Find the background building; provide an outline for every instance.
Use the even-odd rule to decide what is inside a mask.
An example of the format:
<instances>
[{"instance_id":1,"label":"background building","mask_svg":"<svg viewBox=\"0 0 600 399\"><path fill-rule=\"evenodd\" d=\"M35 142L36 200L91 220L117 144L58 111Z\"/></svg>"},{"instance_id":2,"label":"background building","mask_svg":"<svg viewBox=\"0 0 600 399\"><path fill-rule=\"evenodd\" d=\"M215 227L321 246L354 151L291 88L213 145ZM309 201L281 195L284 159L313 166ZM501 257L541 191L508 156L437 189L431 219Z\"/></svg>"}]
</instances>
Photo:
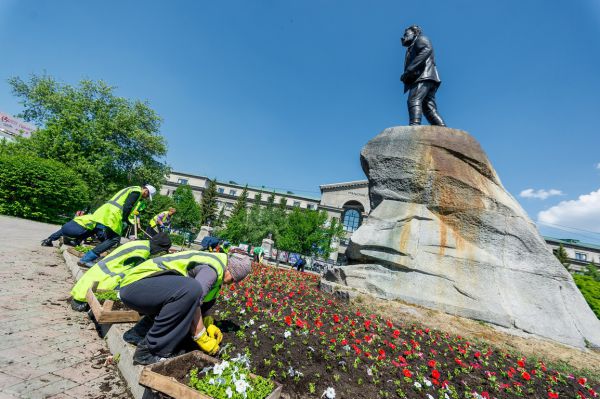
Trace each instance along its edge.
<instances>
[{"instance_id":1,"label":"background building","mask_svg":"<svg viewBox=\"0 0 600 399\"><path fill-rule=\"evenodd\" d=\"M38 129L33 125L18 119L0 111L0 140L5 139L9 141L14 141L16 137L20 136L25 137L30 137L32 132Z\"/></svg>"},{"instance_id":2,"label":"background building","mask_svg":"<svg viewBox=\"0 0 600 399\"><path fill-rule=\"evenodd\" d=\"M576 272L581 272L586 270L585 266L591 263L598 265L600 265L600 246L594 244L584 243L575 239L560 239L543 236L550 250L553 251L558 250L559 246L562 244L569 258L569 264L568 266L569 270Z\"/></svg>"}]
</instances>

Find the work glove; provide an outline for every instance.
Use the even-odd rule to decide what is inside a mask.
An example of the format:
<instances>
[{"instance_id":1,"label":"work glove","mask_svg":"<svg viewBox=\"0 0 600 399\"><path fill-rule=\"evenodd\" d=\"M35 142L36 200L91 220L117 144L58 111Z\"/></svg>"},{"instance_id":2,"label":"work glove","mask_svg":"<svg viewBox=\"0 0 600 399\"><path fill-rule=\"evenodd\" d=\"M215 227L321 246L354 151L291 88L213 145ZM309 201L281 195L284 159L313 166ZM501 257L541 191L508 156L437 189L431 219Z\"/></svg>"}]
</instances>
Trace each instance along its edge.
<instances>
[{"instance_id":1,"label":"work glove","mask_svg":"<svg viewBox=\"0 0 600 399\"><path fill-rule=\"evenodd\" d=\"M206 327L206 331L209 337L214 338L217 342L217 344L220 344L223 338L223 335L221 331L216 325L212 324L210 326Z\"/></svg>"},{"instance_id":2,"label":"work glove","mask_svg":"<svg viewBox=\"0 0 600 399\"><path fill-rule=\"evenodd\" d=\"M219 348L217 340L209 336L206 330L207 329L203 329L200 334L194 337L194 340L198 345L202 351L210 355L216 354Z\"/></svg>"}]
</instances>

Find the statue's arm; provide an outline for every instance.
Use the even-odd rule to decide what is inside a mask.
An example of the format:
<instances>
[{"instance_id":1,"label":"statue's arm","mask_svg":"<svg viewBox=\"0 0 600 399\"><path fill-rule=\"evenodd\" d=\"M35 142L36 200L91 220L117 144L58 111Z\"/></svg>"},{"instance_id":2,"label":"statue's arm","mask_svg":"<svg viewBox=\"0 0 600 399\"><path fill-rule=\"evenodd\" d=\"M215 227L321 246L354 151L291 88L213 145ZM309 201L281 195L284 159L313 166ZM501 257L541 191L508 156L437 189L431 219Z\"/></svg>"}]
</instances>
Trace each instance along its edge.
<instances>
[{"instance_id":1,"label":"statue's arm","mask_svg":"<svg viewBox=\"0 0 600 399\"><path fill-rule=\"evenodd\" d=\"M405 70L406 74L410 74L414 73L419 70L421 66L425 63L428 58L432 53L432 47L430 41L425 37L420 36L415 44L417 46L417 54L409 64L407 65Z\"/></svg>"}]
</instances>

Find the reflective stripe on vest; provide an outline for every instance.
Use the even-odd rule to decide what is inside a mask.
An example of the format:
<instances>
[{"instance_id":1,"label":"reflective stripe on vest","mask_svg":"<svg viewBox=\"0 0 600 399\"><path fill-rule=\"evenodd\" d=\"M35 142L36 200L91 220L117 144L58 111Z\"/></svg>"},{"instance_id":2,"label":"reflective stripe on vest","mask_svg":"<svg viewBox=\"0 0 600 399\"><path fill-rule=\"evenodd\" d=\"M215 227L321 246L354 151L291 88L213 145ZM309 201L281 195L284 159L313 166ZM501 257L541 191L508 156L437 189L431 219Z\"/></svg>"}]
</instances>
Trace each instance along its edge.
<instances>
[{"instance_id":1,"label":"reflective stripe on vest","mask_svg":"<svg viewBox=\"0 0 600 399\"><path fill-rule=\"evenodd\" d=\"M147 240L139 240L127 243L118 248L87 271L73 287L71 291L72 297L79 301L85 301L86 294L89 288L91 288L94 282L98 282L98 290L111 290L116 289L126 272L147 260L150 255L150 242Z\"/></svg>"},{"instance_id":2,"label":"reflective stripe on vest","mask_svg":"<svg viewBox=\"0 0 600 399\"><path fill-rule=\"evenodd\" d=\"M138 186L131 186L121 190L112 197L111 200L99 207L93 214L93 220L97 223L104 225L116 233L120 235L122 231L123 217L123 207L128 195L133 192L140 193L140 195L133 209L139 204L139 200L141 199L142 187Z\"/></svg>"},{"instance_id":3,"label":"reflective stripe on vest","mask_svg":"<svg viewBox=\"0 0 600 399\"><path fill-rule=\"evenodd\" d=\"M206 264L215 270L217 277L214 288L205 296L205 300L209 300L217 295L223 280L227 259L227 255L223 254L215 254L199 251L186 251L186 252L170 255L163 256L146 261L135 268L127 271L121 283L121 288L147 277L151 276L162 271L172 270L183 276L187 276L187 273L190 268L200 264ZM177 261L187 260L189 262L177 262Z\"/></svg>"}]
</instances>

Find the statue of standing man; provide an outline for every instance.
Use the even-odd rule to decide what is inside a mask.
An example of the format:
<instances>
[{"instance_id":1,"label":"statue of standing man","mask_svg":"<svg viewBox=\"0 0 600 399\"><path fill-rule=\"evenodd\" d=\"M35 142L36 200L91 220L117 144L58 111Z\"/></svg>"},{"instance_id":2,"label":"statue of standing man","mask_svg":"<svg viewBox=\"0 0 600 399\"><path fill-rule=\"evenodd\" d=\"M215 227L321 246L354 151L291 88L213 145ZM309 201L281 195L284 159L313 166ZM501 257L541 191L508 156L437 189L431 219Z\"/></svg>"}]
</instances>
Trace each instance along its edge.
<instances>
[{"instance_id":1,"label":"statue of standing man","mask_svg":"<svg viewBox=\"0 0 600 399\"><path fill-rule=\"evenodd\" d=\"M416 25L412 25L405 30L404 35L401 40L403 46L407 47L406 51L404 72L401 77L401 80L404 84L404 92L409 91L408 102L410 125L420 125L423 112L431 125L446 126L442 118L437 112L437 108L435 100L435 94L441 82L436 68L433 49L430 41L426 36L422 35L422 31L420 27Z\"/></svg>"}]
</instances>

